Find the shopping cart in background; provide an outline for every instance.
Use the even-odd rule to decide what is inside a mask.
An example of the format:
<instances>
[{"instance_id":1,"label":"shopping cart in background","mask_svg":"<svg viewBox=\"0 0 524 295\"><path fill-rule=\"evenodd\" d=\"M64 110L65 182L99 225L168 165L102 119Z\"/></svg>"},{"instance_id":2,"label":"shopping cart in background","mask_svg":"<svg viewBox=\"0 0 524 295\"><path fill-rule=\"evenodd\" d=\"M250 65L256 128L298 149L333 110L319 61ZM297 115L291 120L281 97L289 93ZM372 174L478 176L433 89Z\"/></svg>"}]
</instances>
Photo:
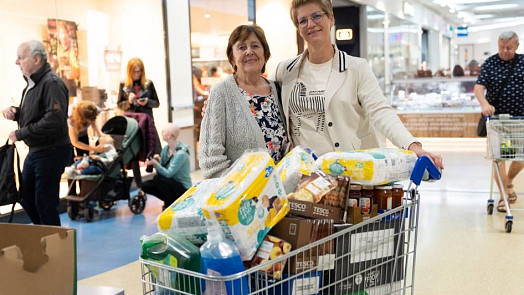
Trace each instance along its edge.
<instances>
[{"instance_id":1,"label":"shopping cart in background","mask_svg":"<svg viewBox=\"0 0 524 295\"><path fill-rule=\"evenodd\" d=\"M492 117L487 120L486 124L487 130L488 152L488 158L492 159L492 170L496 171L496 176L499 182L502 183L500 170L500 166L503 161L524 161L524 117L513 117L500 115L499 117ZM505 187L501 184L500 188L503 198L506 210L505 223L505 230L508 234L512 231L513 217L508 201ZM490 216L493 212L495 204L493 197L493 178L491 178L490 193L487 206L487 211Z\"/></svg>"},{"instance_id":2,"label":"shopping cart in background","mask_svg":"<svg viewBox=\"0 0 524 295\"><path fill-rule=\"evenodd\" d=\"M335 225L335 232L324 238L234 275L226 276L210 276L179 268L167 266L140 258L142 276L143 294L189 294L214 294L218 291L208 293L204 291L206 287L220 282L227 287L227 294L305 295L316 294L414 294L415 269L420 198L418 187L422 179L440 179L440 172L426 156L419 158L411 175L411 181L405 192L403 205L355 225ZM172 282L165 284L159 281Z\"/></svg>"}]
</instances>

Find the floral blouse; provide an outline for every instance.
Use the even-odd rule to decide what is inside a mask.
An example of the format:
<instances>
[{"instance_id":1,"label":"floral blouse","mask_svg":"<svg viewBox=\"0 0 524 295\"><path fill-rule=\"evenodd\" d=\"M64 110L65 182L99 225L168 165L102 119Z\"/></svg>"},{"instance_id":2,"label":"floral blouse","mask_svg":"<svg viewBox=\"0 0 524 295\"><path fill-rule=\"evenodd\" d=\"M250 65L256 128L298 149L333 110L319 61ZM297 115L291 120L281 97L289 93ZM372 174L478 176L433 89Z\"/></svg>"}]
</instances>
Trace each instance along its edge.
<instances>
[{"instance_id":1,"label":"floral blouse","mask_svg":"<svg viewBox=\"0 0 524 295\"><path fill-rule=\"evenodd\" d=\"M284 127L283 119L279 111L278 106L274 99L274 94L272 93L267 96L254 95L239 88L250 105L250 109L257 121L260 127L265 139L267 149L276 164L282 159L289 141L286 130Z\"/></svg>"}]
</instances>

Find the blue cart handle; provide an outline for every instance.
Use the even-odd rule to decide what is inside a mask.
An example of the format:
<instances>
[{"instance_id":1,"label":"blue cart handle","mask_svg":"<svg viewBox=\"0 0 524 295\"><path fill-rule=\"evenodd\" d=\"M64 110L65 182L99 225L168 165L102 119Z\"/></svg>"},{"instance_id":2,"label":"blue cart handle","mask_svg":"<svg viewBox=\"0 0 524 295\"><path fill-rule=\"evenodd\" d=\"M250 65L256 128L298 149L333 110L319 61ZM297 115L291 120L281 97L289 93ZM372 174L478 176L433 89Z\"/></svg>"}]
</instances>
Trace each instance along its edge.
<instances>
[{"instance_id":1,"label":"blue cart handle","mask_svg":"<svg viewBox=\"0 0 524 295\"><path fill-rule=\"evenodd\" d=\"M427 156L422 156L417 159L410 178L418 187L424 176L425 171L427 170L429 175L429 180L439 180L441 177L441 173L440 171Z\"/></svg>"}]
</instances>

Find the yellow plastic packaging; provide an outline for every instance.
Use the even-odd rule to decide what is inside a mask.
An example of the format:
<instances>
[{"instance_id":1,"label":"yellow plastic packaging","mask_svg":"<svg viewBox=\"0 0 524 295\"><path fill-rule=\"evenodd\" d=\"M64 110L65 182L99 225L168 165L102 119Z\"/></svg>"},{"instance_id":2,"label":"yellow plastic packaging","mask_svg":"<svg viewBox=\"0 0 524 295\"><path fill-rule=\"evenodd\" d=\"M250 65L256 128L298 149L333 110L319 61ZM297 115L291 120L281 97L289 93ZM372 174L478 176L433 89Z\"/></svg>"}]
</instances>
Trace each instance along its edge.
<instances>
[{"instance_id":1,"label":"yellow plastic packaging","mask_svg":"<svg viewBox=\"0 0 524 295\"><path fill-rule=\"evenodd\" d=\"M268 231L289 212L289 205L281 182L274 170L274 162L267 152L251 152L243 155L230 169L217 186L203 206L204 217L209 218L214 214L226 236L234 241L239 249L243 261L249 260L253 257Z\"/></svg>"},{"instance_id":2,"label":"yellow plastic packaging","mask_svg":"<svg viewBox=\"0 0 524 295\"><path fill-rule=\"evenodd\" d=\"M207 224L202 212L202 207L215 189L216 185L220 183L220 178L203 180L197 186L193 186L189 189L170 206L162 212L157 221L159 230L165 232L181 235L194 244L202 244L206 241L207 231Z\"/></svg>"},{"instance_id":3,"label":"yellow plastic packaging","mask_svg":"<svg viewBox=\"0 0 524 295\"><path fill-rule=\"evenodd\" d=\"M393 148L375 148L377 149L360 150L345 152L333 152L327 153L320 157L315 162L315 167L329 174L336 175L350 176L352 182L357 182L364 185L380 185L393 182L407 180L410 176L418 157L411 151Z\"/></svg>"}]
</instances>

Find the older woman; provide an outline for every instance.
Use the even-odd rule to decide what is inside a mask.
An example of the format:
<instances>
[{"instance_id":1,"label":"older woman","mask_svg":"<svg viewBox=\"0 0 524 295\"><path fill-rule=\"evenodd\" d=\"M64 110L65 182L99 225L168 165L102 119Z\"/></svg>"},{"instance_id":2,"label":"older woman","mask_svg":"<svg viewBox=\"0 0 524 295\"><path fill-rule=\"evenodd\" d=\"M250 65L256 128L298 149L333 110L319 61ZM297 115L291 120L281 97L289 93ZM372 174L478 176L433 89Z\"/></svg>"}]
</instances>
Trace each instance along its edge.
<instances>
[{"instance_id":1,"label":"older woman","mask_svg":"<svg viewBox=\"0 0 524 295\"><path fill-rule=\"evenodd\" d=\"M228 59L234 70L234 74L213 87L201 128L199 158L204 178L218 177L239 158L246 150L267 149L274 160L280 161L288 144L286 130L281 115L281 109L277 95L275 83L260 76L264 73L266 63L270 56L270 51L263 30L256 25L241 25L230 34L227 50Z\"/></svg>"},{"instance_id":2,"label":"older woman","mask_svg":"<svg viewBox=\"0 0 524 295\"><path fill-rule=\"evenodd\" d=\"M288 129L294 145L303 145L311 148L319 155L332 151L379 147L379 142L375 129L383 134L398 147L411 150L419 156L428 154L438 167L443 168L441 157L424 151L421 144L413 137L400 120L379 87L377 80L364 59L350 56L331 43L330 31L335 22L331 0L293 0L291 6L291 18L299 33L307 44L307 50L298 57L279 63L275 75L275 80L282 82L282 103Z\"/></svg>"}]
</instances>

